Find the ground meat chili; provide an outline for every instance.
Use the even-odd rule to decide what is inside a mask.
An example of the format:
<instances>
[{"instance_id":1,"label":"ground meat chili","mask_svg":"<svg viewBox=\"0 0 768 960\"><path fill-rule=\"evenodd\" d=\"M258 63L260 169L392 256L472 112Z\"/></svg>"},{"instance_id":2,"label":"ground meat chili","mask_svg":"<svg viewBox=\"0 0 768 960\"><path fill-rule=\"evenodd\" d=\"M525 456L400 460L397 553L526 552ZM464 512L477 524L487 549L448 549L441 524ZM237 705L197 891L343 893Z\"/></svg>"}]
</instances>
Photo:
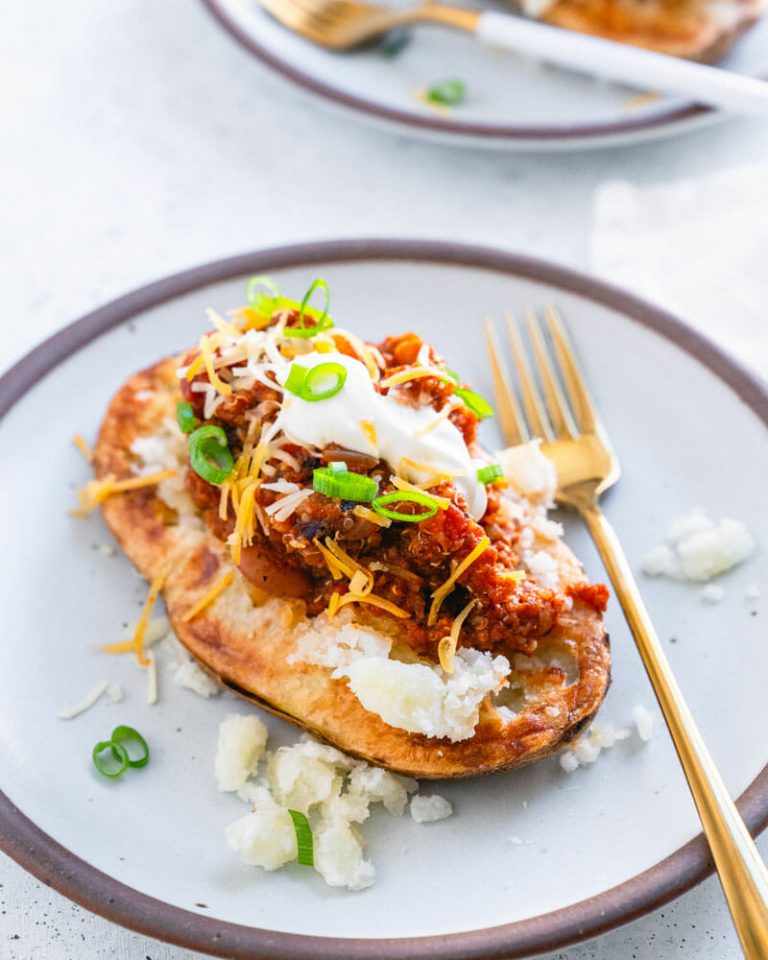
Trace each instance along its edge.
<instances>
[{"instance_id":1,"label":"ground meat chili","mask_svg":"<svg viewBox=\"0 0 768 960\"><path fill-rule=\"evenodd\" d=\"M478 601L463 626L458 644L505 654L534 652L537 640L551 630L563 608L575 600L603 612L608 595L606 587L585 582L569 589L569 598L539 585L530 575L519 581L504 575L521 569L520 524L505 507L504 483L488 487L488 508L479 522L470 515L462 495L448 480L429 491L450 500L449 507L418 523L393 522L386 528L357 513L355 503L313 493L305 498L287 519L278 520L265 510L284 494L259 487L254 495L257 519L252 547L243 547L239 568L258 592L302 598L309 616L325 611L333 594L348 592L348 580L334 580L317 544L330 536L354 559L372 571L375 594L408 612L410 618L398 620L398 630L415 651L437 660L437 643L449 632L454 618L472 598ZM204 419L206 393L194 385L209 383L204 369L190 381L182 379L182 391L200 421L223 427L236 460L247 436L253 437L253 421L268 425L278 416L282 392L258 382L219 401L211 418ZM346 462L348 469L377 479L380 494L393 491L391 465L365 454L332 445L315 454L298 445L283 444L284 459L270 459L267 469L269 483L281 480L311 488L314 469L335 460ZM431 376L397 385L397 400L415 406L431 405L438 413L449 403L457 403L449 416L469 446L475 441L478 418L468 407L456 402L453 381ZM418 362L443 370L444 361L414 333L386 339L376 346L383 363L381 381ZM234 528L235 517L230 503L226 518L219 516L220 490L189 469L187 487L213 534L225 541ZM427 624L432 592L449 578L453 564L469 555L486 535L492 542L460 577L441 607L434 625ZM337 351L360 360L351 339L333 332ZM366 606L367 614L391 617L389 613ZM403 503L398 510L420 512L417 505ZM379 383L373 385L382 394L388 390ZM218 368L219 375L226 377L226 368Z\"/></svg>"}]
</instances>

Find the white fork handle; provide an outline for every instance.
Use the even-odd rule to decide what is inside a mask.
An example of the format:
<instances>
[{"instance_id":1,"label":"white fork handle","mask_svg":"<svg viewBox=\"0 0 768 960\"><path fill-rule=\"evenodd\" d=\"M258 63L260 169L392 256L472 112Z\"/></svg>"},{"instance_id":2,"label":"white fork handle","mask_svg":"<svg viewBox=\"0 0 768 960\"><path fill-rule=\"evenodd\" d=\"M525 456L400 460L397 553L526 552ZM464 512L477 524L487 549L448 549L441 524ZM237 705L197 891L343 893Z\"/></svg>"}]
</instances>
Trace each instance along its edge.
<instances>
[{"instance_id":1,"label":"white fork handle","mask_svg":"<svg viewBox=\"0 0 768 960\"><path fill-rule=\"evenodd\" d=\"M768 83L731 72L604 39L590 36L513 16L485 11L478 19L476 32L479 38L490 45L501 47L581 72L624 83L642 90L656 90L684 96L696 102L738 113L756 115L768 120Z\"/></svg>"}]
</instances>

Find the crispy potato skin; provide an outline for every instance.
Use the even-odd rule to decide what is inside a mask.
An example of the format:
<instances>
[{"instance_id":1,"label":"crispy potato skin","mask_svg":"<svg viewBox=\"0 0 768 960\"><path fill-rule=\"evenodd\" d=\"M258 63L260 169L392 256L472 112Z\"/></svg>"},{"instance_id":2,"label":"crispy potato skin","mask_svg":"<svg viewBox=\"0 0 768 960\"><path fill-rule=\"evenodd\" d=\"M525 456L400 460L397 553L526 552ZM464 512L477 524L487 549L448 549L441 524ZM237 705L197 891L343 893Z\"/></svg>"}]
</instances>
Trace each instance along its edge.
<instances>
[{"instance_id":1,"label":"crispy potato skin","mask_svg":"<svg viewBox=\"0 0 768 960\"><path fill-rule=\"evenodd\" d=\"M726 24L718 20L701 0L658 0L651 2L636 0L556 0L542 17L543 21L559 27L602 37L701 62L714 63L722 59L741 34L758 20L763 12L761 0L732 0L734 11L733 22Z\"/></svg>"},{"instance_id":2,"label":"crispy potato skin","mask_svg":"<svg viewBox=\"0 0 768 960\"><path fill-rule=\"evenodd\" d=\"M484 703L474 737L455 743L395 729L364 708L342 680L331 680L329 669L305 663L289 665L286 661L295 646L294 629L305 618L301 601L276 598L259 607L252 602L244 576L231 564L226 545L217 539L192 514L177 523L152 487L110 497L102 506L105 520L128 557L146 579L167 570L163 595L175 633L197 660L224 684L268 710L308 730L350 754L398 772L422 778L466 777L518 766L548 755L577 734L597 712L610 682L609 640L599 614L578 601L547 637L547 643L559 645L578 663L578 680L566 686L557 670L539 670L526 681L526 692L535 696L506 724L493 706ZM129 450L136 437L156 432L164 417L172 416L179 395L174 373L180 359L174 356L132 377L111 401L94 450L94 468L97 478L114 472L120 479L132 473L135 459ZM233 570L234 582L215 602L187 624L182 616L226 570ZM544 547L553 552L568 583L583 579L580 566L564 543L547 541ZM357 620L396 635L396 623L369 617L361 607Z\"/></svg>"}]
</instances>

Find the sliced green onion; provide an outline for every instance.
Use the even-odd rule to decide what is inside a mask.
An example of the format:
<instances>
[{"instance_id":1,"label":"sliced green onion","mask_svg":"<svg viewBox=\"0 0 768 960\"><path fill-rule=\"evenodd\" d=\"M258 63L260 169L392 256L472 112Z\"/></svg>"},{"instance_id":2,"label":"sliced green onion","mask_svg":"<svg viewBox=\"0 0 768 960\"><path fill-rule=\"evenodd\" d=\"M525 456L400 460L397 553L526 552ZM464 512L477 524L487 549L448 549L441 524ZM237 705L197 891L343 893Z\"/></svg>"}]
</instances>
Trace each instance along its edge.
<instances>
[{"instance_id":1,"label":"sliced green onion","mask_svg":"<svg viewBox=\"0 0 768 960\"><path fill-rule=\"evenodd\" d=\"M420 522L430 518L436 514L438 509L436 501L430 495L404 490L398 490L376 497L371 504L374 510L381 515L397 521L414 522ZM426 511L415 515L402 513L398 511L388 509L387 504L409 502L426 507Z\"/></svg>"},{"instance_id":2,"label":"sliced green onion","mask_svg":"<svg viewBox=\"0 0 768 960\"><path fill-rule=\"evenodd\" d=\"M500 464L493 464L482 467L477 470L477 477L478 481L484 484L490 484L504 477L503 469Z\"/></svg>"},{"instance_id":3,"label":"sliced green onion","mask_svg":"<svg viewBox=\"0 0 768 960\"><path fill-rule=\"evenodd\" d=\"M189 434L200 424L194 413L191 402L184 402L179 402L176 409L177 415L177 421L182 432Z\"/></svg>"},{"instance_id":4,"label":"sliced green onion","mask_svg":"<svg viewBox=\"0 0 768 960\"><path fill-rule=\"evenodd\" d=\"M458 386L460 382L460 378L457 372L446 367L444 371Z\"/></svg>"},{"instance_id":5,"label":"sliced green onion","mask_svg":"<svg viewBox=\"0 0 768 960\"><path fill-rule=\"evenodd\" d=\"M348 473L348 465L343 461L332 461L328 463L328 470L335 476L339 476Z\"/></svg>"},{"instance_id":6,"label":"sliced green onion","mask_svg":"<svg viewBox=\"0 0 768 960\"><path fill-rule=\"evenodd\" d=\"M454 392L464 403L469 409L477 415L479 419L483 419L494 416L494 409L484 398L475 392L464 388L456 388Z\"/></svg>"},{"instance_id":7,"label":"sliced green onion","mask_svg":"<svg viewBox=\"0 0 768 960\"><path fill-rule=\"evenodd\" d=\"M234 464L234 458L228 446L227 436L222 428L214 425L206 425L195 430L188 439L191 466L196 473L209 483L218 485L224 482L231 472Z\"/></svg>"},{"instance_id":8,"label":"sliced green onion","mask_svg":"<svg viewBox=\"0 0 768 960\"><path fill-rule=\"evenodd\" d=\"M308 370L309 369L296 363L292 363L288 375L284 384L284 388L296 396L301 396L301 391L305 382Z\"/></svg>"},{"instance_id":9,"label":"sliced green onion","mask_svg":"<svg viewBox=\"0 0 768 960\"><path fill-rule=\"evenodd\" d=\"M130 761L127 751L118 743L110 740L98 742L92 750L92 758L94 764L101 774L111 779L118 779L130 765Z\"/></svg>"},{"instance_id":10,"label":"sliced green onion","mask_svg":"<svg viewBox=\"0 0 768 960\"><path fill-rule=\"evenodd\" d=\"M454 79L449 79L433 85L426 92L426 97L429 102L445 106L456 106L460 104L465 100L467 92L466 86L462 81Z\"/></svg>"},{"instance_id":11,"label":"sliced green onion","mask_svg":"<svg viewBox=\"0 0 768 960\"><path fill-rule=\"evenodd\" d=\"M298 864L309 866L314 866L313 837L311 827L305 814L297 810L287 809L290 815L295 829L298 852Z\"/></svg>"},{"instance_id":12,"label":"sliced green onion","mask_svg":"<svg viewBox=\"0 0 768 960\"><path fill-rule=\"evenodd\" d=\"M125 725L120 725L113 730L111 736L114 755L116 750L122 749L128 758L128 766L136 768L144 767L148 763L150 754L148 744L141 734L133 728ZM133 759L128 751L126 744L136 745L140 751L139 756Z\"/></svg>"},{"instance_id":13,"label":"sliced green onion","mask_svg":"<svg viewBox=\"0 0 768 960\"><path fill-rule=\"evenodd\" d=\"M254 276L249 280L246 289L246 298L249 305L261 315L271 317L275 311L280 292L278 285L273 279L265 275Z\"/></svg>"},{"instance_id":14,"label":"sliced green onion","mask_svg":"<svg viewBox=\"0 0 768 960\"><path fill-rule=\"evenodd\" d=\"M285 337L309 338L334 326L332 319L327 315L330 303L330 295L327 283L321 278L317 278L310 286L300 304L298 325L291 327L286 327L283 332ZM309 301L317 288L323 290L325 294L325 302L322 311L309 306ZM312 326L307 326L305 322L306 316L315 321Z\"/></svg>"},{"instance_id":15,"label":"sliced green onion","mask_svg":"<svg viewBox=\"0 0 768 960\"><path fill-rule=\"evenodd\" d=\"M313 489L317 492L332 498L360 502L370 503L376 496L378 489L378 483L370 477L350 471L335 475L329 468L321 468L313 470Z\"/></svg>"},{"instance_id":16,"label":"sliced green onion","mask_svg":"<svg viewBox=\"0 0 768 960\"><path fill-rule=\"evenodd\" d=\"M284 385L285 389L307 402L314 402L331 398L341 391L347 379L347 369L342 365L335 362L323 362L309 369L293 362Z\"/></svg>"}]
</instances>

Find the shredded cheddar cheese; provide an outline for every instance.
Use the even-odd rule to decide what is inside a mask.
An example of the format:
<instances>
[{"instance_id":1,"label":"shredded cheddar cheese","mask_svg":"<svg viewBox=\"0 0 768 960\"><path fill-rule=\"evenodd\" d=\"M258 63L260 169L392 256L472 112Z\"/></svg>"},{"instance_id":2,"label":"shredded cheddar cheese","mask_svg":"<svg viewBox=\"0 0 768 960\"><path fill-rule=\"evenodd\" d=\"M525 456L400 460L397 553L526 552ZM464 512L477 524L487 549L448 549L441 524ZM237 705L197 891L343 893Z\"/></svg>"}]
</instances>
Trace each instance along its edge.
<instances>
[{"instance_id":1,"label":"shredded cheddar cheese","mask_svg":"<svg viewBox=\"0 0 768 960\"><path fill-rule=\"evenodd\" d=\"M392 521L390 518L384 517L378 514L374 511L364 506L355 506L352 511L356 516L369 521L381 527L386 528L392 525Z\"/></svg>"},{"instance_id":2,"label":"shredded cheddar cheese","mask_svg":"<svg viewBox=\"0 0 768 960\"><path fill-rule=\"evenodd\" d=\"M393 484L398 490L414 492L424 494L424 490L417 486L396 476L389 477ZM427 494L435 503L439 510L443 510L447 509L452 501L448 498L429 493Z\"/></svg>"},{"instance_id":3,"label":"shredded cheddar cheese","mask_svg":"<svg viewBox=\"0 0 768 960\"><path fill-rule=\"evenodd\" d=\"M176 469L166 469L155 473L137 476L118 481L112 473L102 479L90 481L78 491L79 507L70 511L71 516L83 517L93 510L111 496L117 493L130 491L154 485L176 474Z\"/></svg>"},{"instance_id":4,"label":"shredded cheddar cheese","mask_svg":"<svg viewBox=\"0 0 768 960\"><path fill-rule=\"evenodd\" d=\"M421 366L414 366L398 372L385 379L380 382L381 388L389 388L410 381L430 377L434 377L444 382L453 383L454 381L443 371L435 367Z\"/></svg>"},{"instance_id":5,"label":"shredded cheddar cheese","mask_svg":"<svg viewBox=\"0 0 768 960\"><path fill-rule=\"evenodd\" d=\"M519 570L515 571L504 571L499 573L498 575L501 579L513 581L521 581L525 579L526 575L525 571Z\"/></svg>"},{"instance_id":6,"label":"shredded cheddar cheese","mask_svg":"<svg viewBox=\"0 0 768 960\"><path fill-rule=\"evenodd\" d=\"M118 654L130 652L135 652L138 663L142 666L148 666L150 661L144 654L144 639L153 607L167 577L167 571L162 571L153 577L145 603L135 629L133 638L128 641L102 645L100 649L104 652L112 654Z\"/></svg>"},{"instance_id":7,"label":"shredded cheddar cheese","mask_svg":"<svg viewBox=\"0 0 768 960\"><path fill-rule=\"evenodd\" d=\"M73 438L73 443L82 454L88 462L92 461L93 454L91 449L81 434L77 433Z\"/></svg>"},{"instance_id":8,"label":"shredded cheddar cheese","mask_svg":"<svg viewBox=\"0 0 768 960\"><path fill-rule=\"evenodd\" d=\"M208 606L212 604L223 591L227 589L232 582L233 578L233 570L228 570L224 574L182 617L183 622L188 623Z\"/></svg>"},{"instance_id":9,"label":"shredded cheddar cheese","mask_svg":"<svg viewBox=\"0 0 768 960\"><path fill-rule=\"evenodd\" d=\"M344 571L342 567L331 552L315 537L313 542L320 552L324 559L333 579L338 581L342 578ZM353 576L353 572L350 570L349 577Z\"/></svg>"},{"instance_id":10,"label":"shredded cheddar cheese","mask_svg":"<svg viewBox=\"0 0 768 960\"><path fill-rule=\"evenodd\" d=\"M457 408L457 404L447 403L435 418L414 432L413 435L416 439L426 435L434 430L449 417L452 412Z\"/></svg>"},{"instance_id":11,"label":"shredded cheddar cheese","mask_svg":"<svg viewBox=\"0 0 768 960\"><path fill-rule=\"evenodd\" d=\"M453 661L459 639L461 628L467 617L478 601L476 598L468 603L457 616L454 620L449 635L444 637L439 641L438 648L438 655L441 666L445 672L450 675L453 673Z\"/></svg>"},{"instance_id":12,"label":"shredded cheddar cheese","mask_svg":"<svg viewBox=\"0 0 768 960\"><path fill-rule=\"evenodd\" d=\"M436 621L442 603L452 590L457 580L478 558L490 545L490 539L485 535L470 553L453 570L451 574L445 582L432 593L432 602L428 617L428 625L433 625Z\"/></svg>"},{"instance_id":13,"label":"shredded cheddar cheese","mask_svg":"<svg viewBox=\"0 0 768 960\"><path fill-rule=\"evenodd\" d=\"M228 513L228 505L230 490L230 481L226 480L221 484L219 501L218 514L219 519L226 520Z\"/></svg>"},{"instance_id":14,"label":"shredded cheddar cheese","mask_svg":"<svg viewBox=\"0 0 768 960\"><path fill-rule=\"evenodd\" d=\"M328 613L331 618L340 607L353 603L359 603L368 604L384 610L390 613L400 619L405 619L410 618L411 614L389 601L372 593L366 595L351 593L352 592L343 595L335 594L332 597L339 597L337 601L329 603Z\"/></svg>"},{"instance_id":15,"label":"shredded cheddar cheese","mask_svg":"<svg viewBox=\"0 0 768 960\"><path fill-rule=\"evenodd\" d=\"M232 312L233 319L242 323L242 332L252 329L259 330L263 329L271 324L272 316L268 317L258 313L253 307L248 306L244 306Z\"/></svg>"},{"instance_id":16,"label":"shredded cheddar cheese","mask_svg":"<svg viewBox=\"0 0 768 960\"><path fill-rule=\"evenodd\" d=\"M362 596L366 596L370 594L373 587L374 579L369 573L367 574L361 570L357 570L354 574L350 581L349 586L350 592Z\"/></svg>"},{"instance_id":17,"label":"shredded cheddar cheese","mask_svg":"<svg viewBox=\"0 0 768 960\"><path fill-rule=\"evenodd\" d=\"M375 425L372 421L364 419L359 421L361 429L364 435L374 448L378 449L378 436Z\"/></svg>"},{"instance_id":18,"label":"shredded cheddar cheese","mask_svg":"<svg viewBox=\"0 0 768 960\"><path fill-rule=\"evenodd\" d=\"M232 393L232 387L220 379L214 367L212 337L211 335L204 335L200 340L200 354L203 359L203 363L210 383L217 392L225 396L230 396Z\"/></svg>"}]
</instances>

